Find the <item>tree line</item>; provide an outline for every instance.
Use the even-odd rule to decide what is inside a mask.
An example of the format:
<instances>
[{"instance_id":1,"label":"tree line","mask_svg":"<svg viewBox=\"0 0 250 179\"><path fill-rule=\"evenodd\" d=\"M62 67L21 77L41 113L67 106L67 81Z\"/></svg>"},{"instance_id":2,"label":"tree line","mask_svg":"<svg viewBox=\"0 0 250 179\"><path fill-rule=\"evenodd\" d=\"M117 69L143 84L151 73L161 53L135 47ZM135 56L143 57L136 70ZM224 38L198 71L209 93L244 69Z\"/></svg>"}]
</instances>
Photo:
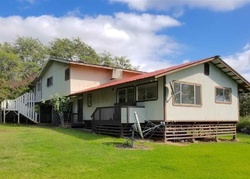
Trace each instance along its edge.
<instances>
[{"instance_id":1,"label":"tree line","mask_svg":"<svg viewBox=\"0 0 250 179\"><path fill-rule=\"evenodd\" d=\"M103 53L98 54L93 48L82 41L78 38L74 38L70 39L66 38L57 38L50 42L46 45L42 43L39 39L35 39L30 37L18 37L13 43L5 42L0 44L0 101L7 99L13 99L19 96L26 91L31 90L29 86L31 82L36 76L41 69L49 58L52 57L69 60L77 60L89 63L129 69L137 69L131 65L130 60L123 56L113 56L108 52L104 51Z\"/></svg>"}]
</instances>

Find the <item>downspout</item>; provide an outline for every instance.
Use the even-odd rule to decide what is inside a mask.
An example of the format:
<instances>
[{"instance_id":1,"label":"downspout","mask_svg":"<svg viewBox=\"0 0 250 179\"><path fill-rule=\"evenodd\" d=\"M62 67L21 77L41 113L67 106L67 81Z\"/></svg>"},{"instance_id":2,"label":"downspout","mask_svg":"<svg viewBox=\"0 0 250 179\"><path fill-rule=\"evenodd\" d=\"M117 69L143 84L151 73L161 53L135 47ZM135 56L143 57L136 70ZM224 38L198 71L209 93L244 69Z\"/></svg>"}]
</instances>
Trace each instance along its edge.
<instances>
[{"instance_id":1,"label":"downspout","mask_svg":"<svg viewBox=\"0 0 250 179\"><path fill-rule=\"evenodd\" d=\"M166 74L163 78L163 105L164 115L163 113L164 119L165 124L166 126L167 116L167 101L166 103L167 99L167 93L166 89L167 91L166 84L167 86L166 79ZM166 128L164 125L164 135L163 133L164 140L162 141L166 142Z\"/></svg>"},{"instance_id":2,"label":"downspout","mask_svg":"<svg viewBox=\"0 0 250 179\"><path fill-rule=\"evenodd\" d=\"M164 118L164 122L168 121L166 120L167 114L167 105L166 104L167 94L166 89L167 91L166 84L167 84L166 81L166 76L164 76L163 79L163 107L164 115L163 113Z\"/></svg>"}]
</instances>

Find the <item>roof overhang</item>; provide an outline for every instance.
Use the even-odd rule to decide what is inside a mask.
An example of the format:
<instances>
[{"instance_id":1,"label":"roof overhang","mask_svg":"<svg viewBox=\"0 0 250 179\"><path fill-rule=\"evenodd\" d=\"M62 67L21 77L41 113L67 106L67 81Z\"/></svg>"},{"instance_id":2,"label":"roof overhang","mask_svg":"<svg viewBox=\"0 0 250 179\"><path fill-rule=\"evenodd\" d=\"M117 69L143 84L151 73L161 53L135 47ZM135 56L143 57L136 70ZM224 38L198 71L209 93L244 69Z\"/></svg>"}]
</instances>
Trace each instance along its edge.
<instances>
[{"instance_id":1,"label":"roof overhang","mask_svg":"<svg viewBox=\"0 0 250 179\"><path fill-rule=\"evenodd\" d=\"M242 76L232 68L225 62L223 61L218 57L211 61L212 64L214 65L230 78L234 81L239 85L239 91L242 92L250 92L250 83Z\"/></svg>"},{"instance_id":2,"label":"roof overhang","mask_svg":"<svg viewBox=\"0 0 250 179\"><path fill-rule=\"evenodd\" d=\"M185 64L179 67L180 68L175 68L174 70L170 70L165 73L160 74L155 77L158 78L169 74L195 66L206 63L210 62L211 63L214 65L225 74L239 85L239 91L242 92L250 92L250 83L242 76L231 67L218 56L214 56L209 58L193 62Z\"/></svg>"}]
</instances>

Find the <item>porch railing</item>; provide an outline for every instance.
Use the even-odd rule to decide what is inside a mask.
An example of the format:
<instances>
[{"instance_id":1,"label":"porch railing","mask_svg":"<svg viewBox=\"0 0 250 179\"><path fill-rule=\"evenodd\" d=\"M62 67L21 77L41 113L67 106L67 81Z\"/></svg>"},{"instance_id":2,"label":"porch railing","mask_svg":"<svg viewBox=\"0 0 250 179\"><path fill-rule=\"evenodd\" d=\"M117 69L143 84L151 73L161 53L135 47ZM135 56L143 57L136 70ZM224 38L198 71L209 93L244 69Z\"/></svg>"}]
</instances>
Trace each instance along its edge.
<instances>
[{"instance_id":1,"label":"porch railing","mask_svg":"<svg viewBox=\"0 0 250 179\"><path fill-rule=\"evenodd\" d=\"M135 111L140 115L145 117L145 108L142 106L111 106L109 107L98 107L94 112L91 117L92 117L93 121L102 121L102 123L135 123L134 113ZM142 117L139 122L144 123L144 119Z\"/></svg>"}]
</instances>

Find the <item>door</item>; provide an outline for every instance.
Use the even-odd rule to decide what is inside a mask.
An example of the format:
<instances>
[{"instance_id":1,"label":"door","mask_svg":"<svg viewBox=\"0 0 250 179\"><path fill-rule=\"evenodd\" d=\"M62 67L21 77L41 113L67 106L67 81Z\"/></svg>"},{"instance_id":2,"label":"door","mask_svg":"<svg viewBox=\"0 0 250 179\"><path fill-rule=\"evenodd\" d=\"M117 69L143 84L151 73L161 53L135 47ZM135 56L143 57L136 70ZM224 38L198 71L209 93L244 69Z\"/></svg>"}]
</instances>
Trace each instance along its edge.
<instances>
[{"instance_id":1,"label":"door","mask_svg":"<svg viewBox=\"0 0 250 179\"><path fill-rule=\"evenodd\" d=\"M78 122L82 122L83 120L83 99L79 99L78 102L78 107L77 111L78 115Z\"/></svg>"},{"instance_id":2,"label":"door","mask_svg":"<svg viewBox=\"0 0 250 179\"><path fill-rule=\"evenodd\" d=\"M41 105L40 110L40 123L52 123L52 106L46 105Z\"/></svg>"}]
</instances>

